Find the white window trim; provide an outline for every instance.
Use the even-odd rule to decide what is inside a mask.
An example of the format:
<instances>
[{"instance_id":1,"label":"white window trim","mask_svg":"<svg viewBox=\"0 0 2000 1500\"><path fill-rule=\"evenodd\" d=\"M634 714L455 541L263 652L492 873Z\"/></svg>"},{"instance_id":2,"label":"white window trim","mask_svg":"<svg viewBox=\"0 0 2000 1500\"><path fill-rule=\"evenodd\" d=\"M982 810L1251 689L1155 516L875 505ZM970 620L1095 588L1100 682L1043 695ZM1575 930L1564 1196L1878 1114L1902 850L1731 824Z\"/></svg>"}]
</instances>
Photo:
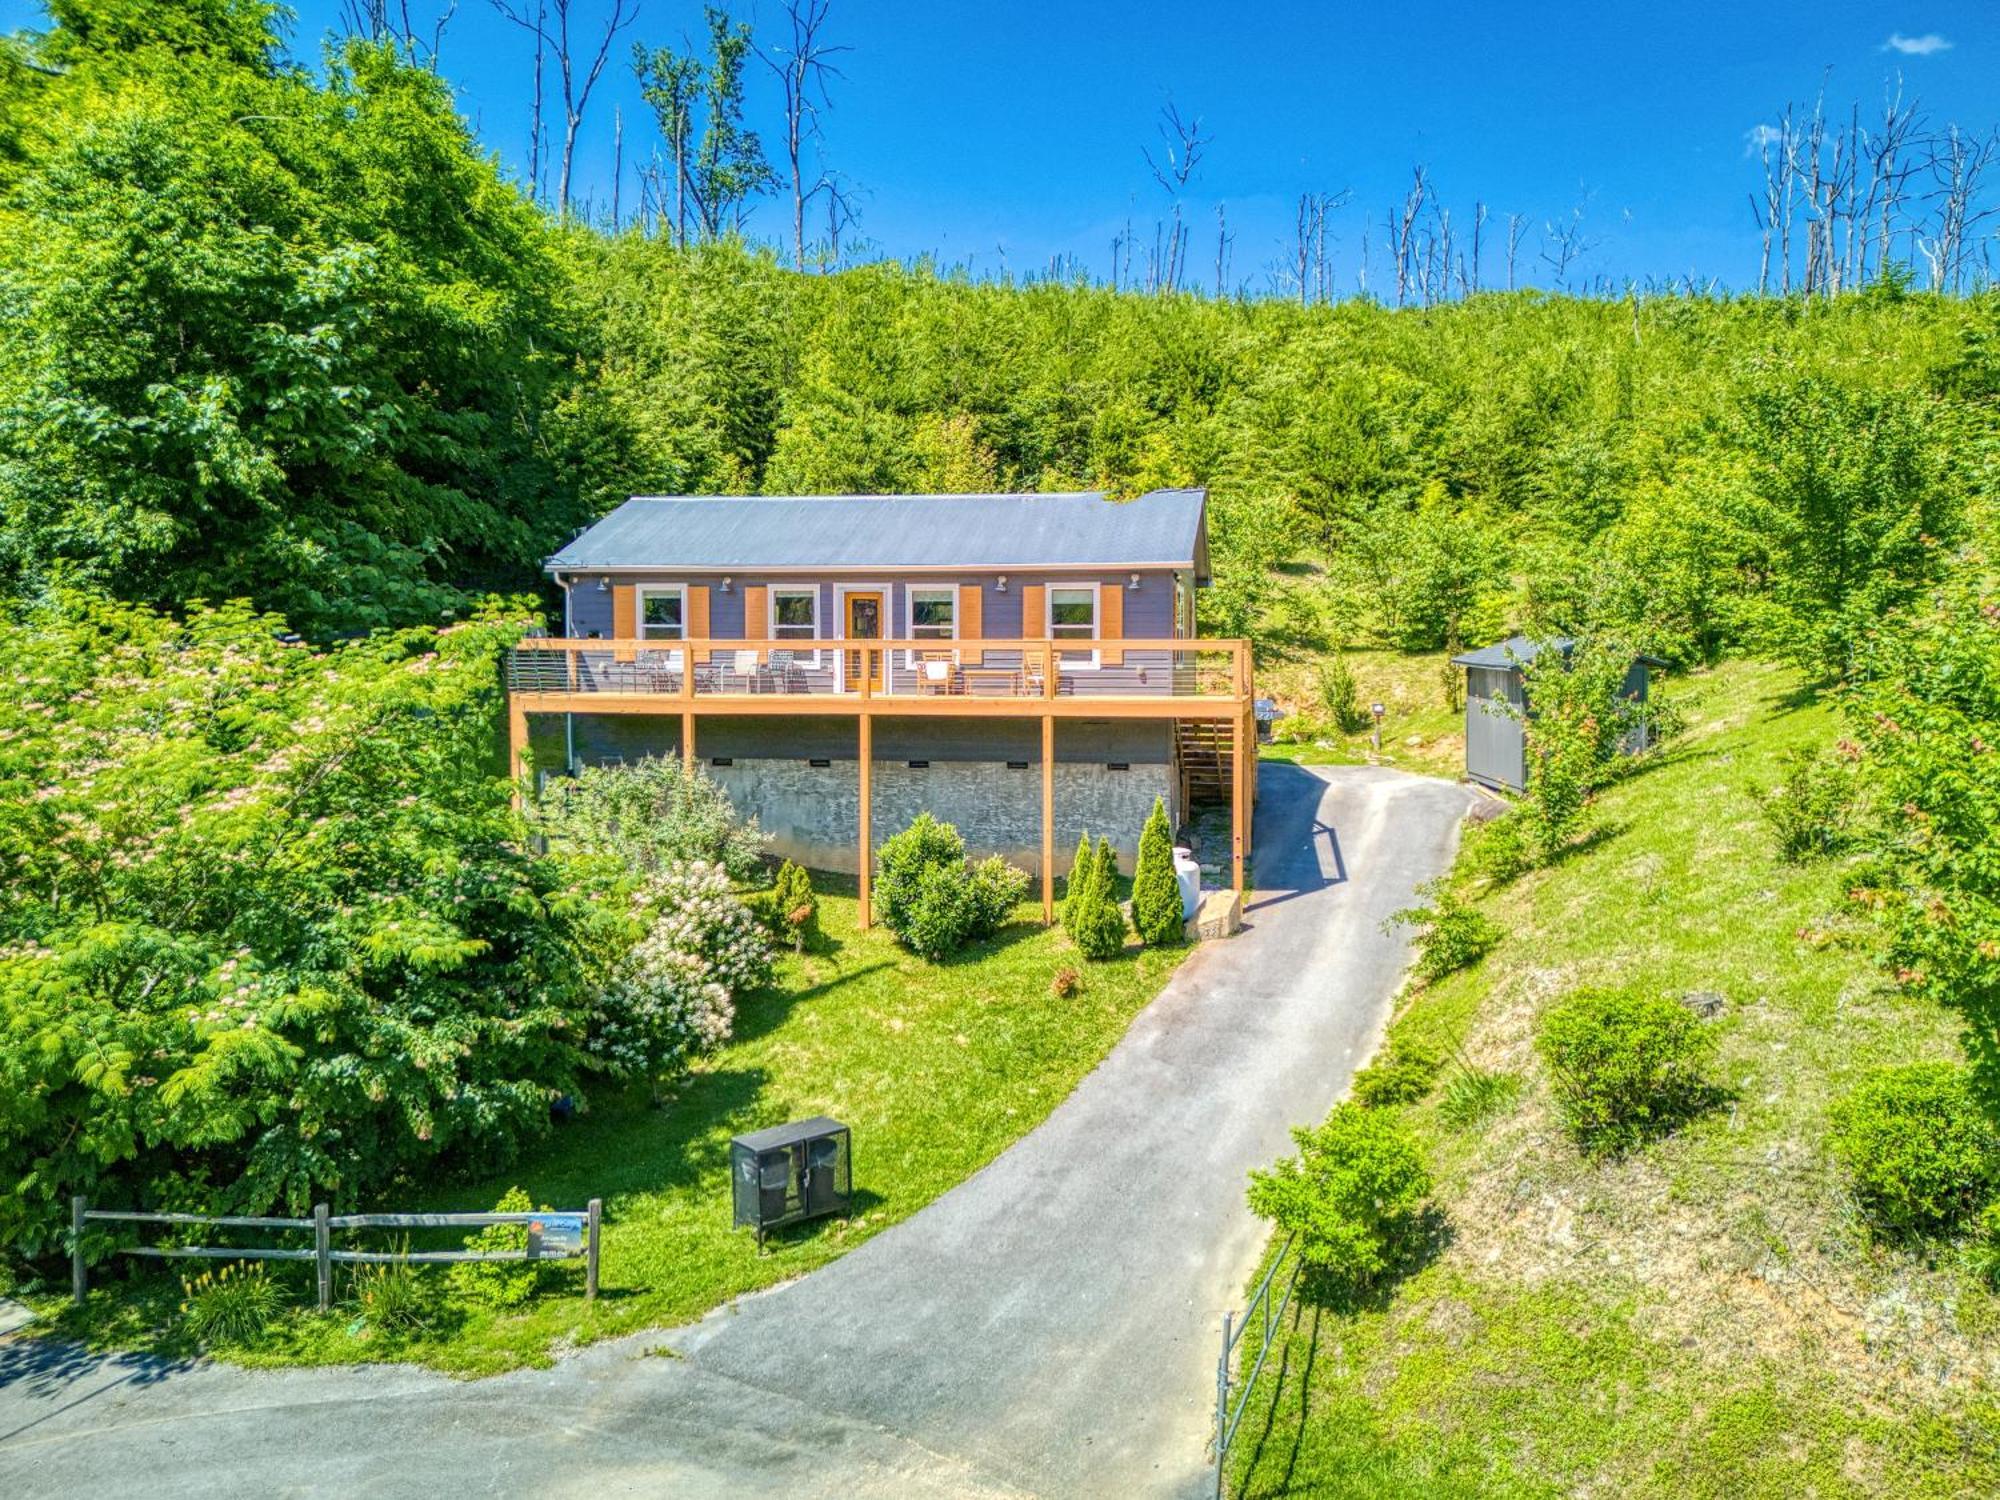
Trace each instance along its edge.
<instances>
[{"instance_id":1,"label":"white window trim","mask_svg":"<svg viewBox=\"0 0 2000 1500\"><path fill-rule=\"evenodd\" d=\"M634 586L634 625L637 638L642 642L650 643L674 638L655 638L647 635L646 616L646 603L649 596L660 595L673 595L679 599L681 618L681 641L687 639L687 586L683 583L669 584L642 584ZM668 670L681 671L686 653L675 651L667 653Z\"/></svg>"},{"instance_id":2,"label":"white window trim","mask_svg":"<svg viewBox=\"0 0 2000 1500\"><path fill-rule=\"evenodd\" d=\"M959 585L928 584L920 585L906 584L904 588L905 602L905 623L904 638L917 641L914 619L915 596L919 593L948 596L952 606L952 619L950 641L955 644L960 638L961 597ZM905 669L914 671L917 667L917 647L905 650ZM953 654L954 665L960 660L955 648Z\"/></svg>"},{"instance_id":3,"label":"white window trim","mask_svg":"<svg viewBox=\"0 0 2000 1500\"><path fill-rule=\"evenodd\" d=\"M893 586L886 582L849 582L834 584L836 634L825 639L844 639L848 619L847 600L851 594L879 593L882 597L885 638L892 638L894 591ZM835 691L844 692L850 690L845 676L847 659L845 652L835 650ZM886 694L893 691L890 663L884 659L882 691Z\"/></svg>"},{"instance_id":4,"label":"white window trim","mask_svg":"<svg viewBox=\"0 0 2000 1500\"><path fill-rule=\"evenodd\" d=\"M1043 629L1045 637L1053 641L1065 639L1056 637L1054 630L1053 611L1055 602L1054 595L1057 591L1081 591L1087 589L1092 593L1092 641L1101 640L1101 600L1103 584L1094 582L1080 582L1048 583L1044 589L1044 614ZM1065 659L1062 653L1080 651L1080 647L1059 645L1057 649L1058 671L1098 670L1101 665L1101 652L1095 648L1090 651L1087 660Z\"/></svg>"},{"instance_id":5,"label":"white window trim","mask_svg":"<svg viewBox=\"0 0 2000 1500\"><path fill-rule=\"evenodd\" d=\"M824 637L821 605L821 589L817 583L768 584L766 592L766 639L775 643L780 639L777 635L777 602L780 594L808 594L812 601L812 637L816 640ZM810 656L809 668L817 670L822 664L822 652L816 648L802 654Z\"/></svg>"}]
</instances>

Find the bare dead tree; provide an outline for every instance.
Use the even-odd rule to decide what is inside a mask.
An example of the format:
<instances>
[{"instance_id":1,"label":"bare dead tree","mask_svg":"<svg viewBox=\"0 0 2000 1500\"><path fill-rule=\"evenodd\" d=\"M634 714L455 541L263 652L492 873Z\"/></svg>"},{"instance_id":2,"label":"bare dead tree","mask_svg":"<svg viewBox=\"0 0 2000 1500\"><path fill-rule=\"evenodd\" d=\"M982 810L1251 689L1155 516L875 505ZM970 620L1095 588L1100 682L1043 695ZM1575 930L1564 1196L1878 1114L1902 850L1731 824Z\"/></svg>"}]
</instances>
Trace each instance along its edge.
<instances>
[{"instance_id":1,"label":"bare dead tree","mask_svg":"<svg viewBox=\"0 0 2000 1500\"><path fill-rule=\"evenodd\" d=\"M1215 265L1215 295L1218 300L1223 298L1230 250L1236 237L1227 231L1225 203L1218 203L1216 207L1217 235L1217 245Z\"/></svg>"},{"instance_id":2,"label":"bare dead tree","mask_svg":"<svg viewBox=\"0 0 2000 1500\"><path fill-rule=\"evenodd\" d=\"M1481 268L1483 228L1489 216L1488 204L1476 200L1473 216L1469 283L1462 266L1461 271L1461 287L1475 297L1481 289Z\"/></svg>"},{"instance_id":3,"label":"bare dead tree","mask_svg":"<svg viewBox=\"0 0 2000 1500\"><path fill-rule=\"evenodd\" d=\"M1981 206L1978 199L1980 184L2000 149L2000 134L1972 135L1953 123L1933 142L1929 165L1934 187L1931 199L1936 205L1934 232L1918 246L1930 266L1932 290L1959 294L1963 289L1965 272L1972 259L1971 249L1978 227L1997 211L1993 206Z\"/></svg>"},{"instance_id":4,"label":"bare dead tree","mask_svg":"<svg viewBox=\"0 0 2000 1500\"><path fill-rule=\"evenodd\" d=\"M1519 213L1508 213L1507 218L1506 253L1507 275L1507 291L1516 291L1516 272L1519 249L1527 226L1527 216Z\"/></svg>"},{"instance_id":5,"label":"bare dead tree","mask_svg":"<svg viewBox=\"0 0 2000 1500\"><path fill-rule=\"evenodd\" d=\"M1579 202L1566 219L1546 221L1539 258L1550 267L1557 290L1567 290L1569 274L1580 259L1594 249L1597 242L1585 233L1584 204Z\"/></svg>"},{"instance_id":6,"label":"bare dead tree","mask_svg":"<svg viewBox=\"0 0 2000 1500\"><path fill-rule=\"evenodd\" d=\"M853 49L843 45L830 45L821 38L831 0L786 0L784 15L789 34L784 44L772 50L757 49L760 58L779 81L784 121L784 151L791 193L795 268L805 270L805 224L808 207L822 195L840 192L837 182L822 164L808 180L804 159L809 146L817 160L824 156L820 111L830 107L828 80L843 76L829 59Z\"/></svg>"},{"instance_id":7,"label":"bare dead tree","mask_svg":"<svg viewBox=\"0 0 2000 1500\"><path fill-rule=\"evenodd\" d=\"M1178 284L1185 258L1188 229L1183 220L1183 195L1212 137L1203 134L1199 116L1184 117L1171 99L1161 110L1156 128L1162 143L1157 156L1152 148L1142 149L1142 155L1154 179L1170 196L1172 223L1156 231L1155 262L1152 280L1154 291L1173 291Z\"/></svg>"},{"instance_id":8,"label":"bare dead tree","mask_svg":"<svg viewBox=\"0 0 2000 1500\"><path fill-rule=\"evenodd\" d=\"M457 9L459 0L442 0L429 15L427 22L419 19L411 0L342 0L338 21L345 35L393 44L411 64L436 72L444 34Z\"/></svg>"},{"instance_id":9,"label":"bare dead tree","mask_svg":"<svg viewBox=\"0 0 2000 1500\"><path fill-rule=\"evenodd\" d=\"M623 169L623 139L622 110L614 106L613 113L613 172L611 188L611 216L613 233L617 233L621 226L621 200Z\"/></svg>"},{"instance_id":10,"label":"bare dead tree","mask_svg":"<svg viewBox=\"0 0 2000 1500\"><path fill-rule=\"evenodd\" d=\"M637 20L638 0L613 0L594 53L581 65L571 36L577 0L536 0L531 10L525 0L491 0L496 10L510 22L530 32L536 40L535 130L539 136L541 125L541 83L545 53L553 57L559 82L563 113L563 136L558 176L557 205L567 215L571 202L571 185L577 137L592 94L601 76L617 34Z\"/></svg>"},{"instance_id":11,"label":"bare dead tree","mask_svg":"<svg viewBox=\"0 0 2000 1500\"><path fill-rule=\"evenodd\" d=\"M1427 170L1421 163L1413 169L1412 185L1399 209L1391 209L1388 223L1396 274L1397 306L1404 306L1415 274L1420 273L1415 230L1430 192Z\"/></svg>"}]
</instances>

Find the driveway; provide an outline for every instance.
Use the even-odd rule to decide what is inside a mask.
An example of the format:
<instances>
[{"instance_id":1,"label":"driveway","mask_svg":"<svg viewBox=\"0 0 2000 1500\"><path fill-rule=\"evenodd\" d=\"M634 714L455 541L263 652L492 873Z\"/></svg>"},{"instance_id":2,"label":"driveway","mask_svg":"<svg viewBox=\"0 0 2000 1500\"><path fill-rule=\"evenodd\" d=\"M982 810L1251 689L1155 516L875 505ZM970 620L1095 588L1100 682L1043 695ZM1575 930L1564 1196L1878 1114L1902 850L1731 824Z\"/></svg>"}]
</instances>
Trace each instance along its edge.
<instances>
[{"instance_id":1,"label":"driveway","mask_svg":"<svg viewBox=\"0 0 2000 1500\"><path fill-rule=\"evenodd\" d=\"M260 1373L207 1364L179 1371L32 1342L0 1343L0 1491L12 1496L370 1493L386 1497L488 1494L755 1496L1186 1496L1203 1488L1221 1313L1239 1302L1265 1238L1243 1203L1246 1171L1287 1151L1289 1127L1321 1117L1375 1043L1408 954L1381 922L1450 861L1469 790L1378 768L1308 768L1261 767L1255 877L1243 935L1194 953L1101 1066L1037 1130L930 1207L810 1276L722 1309L696 1326L597 1346L553 1368L467 1384L401 1368Z\"/></svg>"}]
</instances>

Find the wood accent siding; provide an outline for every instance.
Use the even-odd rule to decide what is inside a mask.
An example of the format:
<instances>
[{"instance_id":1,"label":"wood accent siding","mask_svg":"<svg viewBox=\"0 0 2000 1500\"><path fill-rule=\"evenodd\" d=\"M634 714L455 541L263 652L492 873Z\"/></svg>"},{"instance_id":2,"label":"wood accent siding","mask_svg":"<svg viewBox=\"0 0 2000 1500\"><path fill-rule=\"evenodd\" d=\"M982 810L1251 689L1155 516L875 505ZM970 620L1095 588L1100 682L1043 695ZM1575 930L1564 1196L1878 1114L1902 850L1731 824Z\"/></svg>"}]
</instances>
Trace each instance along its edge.
<instances>
[{"instance_id":1,"label":"wood accent siding","mask_svg":"<svg viewBox=\"0 0 2000 1500\"><path fill-rule=\"evenodd\" d=\"M683 632L688 639L702 640L711 638L710 619L710 589L707 585L689 584L685 586L685 606Z\"/></svg>"},{"instance_id":2,"label":"wood accent siding","mask_svg":"<svg viewBox=\"0 0 2000 1500\"><path fill-rule=\"evenodd\" d=\"M636 589L635 585L615 585L612 590L612 639L619 641L629 641L637 637ZM623 659L631 659L630 653L621 653Z\"/></svg>"},{"instance_id":3,"label":"wood accent siding","mask_svg":"<svg viewBox=\"0 0 2000 1500\"><path fill-rule=\"evenodd\" d=\"M770 620L767 588L763 585L748 585L743 589L744 611L744 623L743 638L759 638L768 632Z\"/></svg>"},{"instance_id":4,"label":"wood accent siding","mask_svg":"<svg viewBox=\"0 0 2000 1500\"><path fill-rule=\"evenodd\" d=\"M1100 640L1111 641L1124 638L1124 587L1113 582L1102 585L1099 591L1097 632ZM1104 665L1118 666L1123 664L1125 654L1121 651L1107 649L1101 652L1100 659Z\"/></svg>"},{"instance_id":5,"label":"wood accent siding","mask_svg":"<svg viewBox=\"0 0 2000 1500\"><path fill-rule=\"evenodd\" d=\"M1021 637L1028 639L1041 639L1046 637L1048 629L1044 586L1039 583L1021 586L1022 612Z\"/></svg>"},{"instance_id":6,"label":"wood accent siding","mask_svg":"<svg viewBox=\"0 0 2000 1500\"><path fill-rule=\"evenodd\" d=\"M958 608L957 633L960 641L976 641L983 637L982 606L984 587L980 584L962 584L958 590ZM961 651L961 664L976 667L983 664L984 654L979 650Z\"/></svg>"}]
</instances>

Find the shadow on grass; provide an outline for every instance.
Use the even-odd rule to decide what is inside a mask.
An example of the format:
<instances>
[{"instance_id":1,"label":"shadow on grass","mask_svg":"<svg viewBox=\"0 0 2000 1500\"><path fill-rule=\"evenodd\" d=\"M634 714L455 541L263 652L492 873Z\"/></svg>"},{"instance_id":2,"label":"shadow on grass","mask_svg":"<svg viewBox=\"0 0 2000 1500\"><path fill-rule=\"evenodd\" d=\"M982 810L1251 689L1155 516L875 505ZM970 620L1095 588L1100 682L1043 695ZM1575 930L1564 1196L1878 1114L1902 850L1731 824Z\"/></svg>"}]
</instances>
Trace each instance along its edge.
<instances>
[{"instance_id":1,"label":"shadow on grass","mask_svg":"<svg viewBox=\"0 0 2000 1500\"><path fill-rule=\"evenodd\" d=\"M1608 1163L1620 1160L1672 1136L1698 1120L1740 1100L1739 1089L1705 1080L1685 1090L1681 1097L1659 1106L1648 1118L1605 1127L1581 1137L1571 1133L1582 1155L1593 1162Z\"/></svg>"}]
</instances>

